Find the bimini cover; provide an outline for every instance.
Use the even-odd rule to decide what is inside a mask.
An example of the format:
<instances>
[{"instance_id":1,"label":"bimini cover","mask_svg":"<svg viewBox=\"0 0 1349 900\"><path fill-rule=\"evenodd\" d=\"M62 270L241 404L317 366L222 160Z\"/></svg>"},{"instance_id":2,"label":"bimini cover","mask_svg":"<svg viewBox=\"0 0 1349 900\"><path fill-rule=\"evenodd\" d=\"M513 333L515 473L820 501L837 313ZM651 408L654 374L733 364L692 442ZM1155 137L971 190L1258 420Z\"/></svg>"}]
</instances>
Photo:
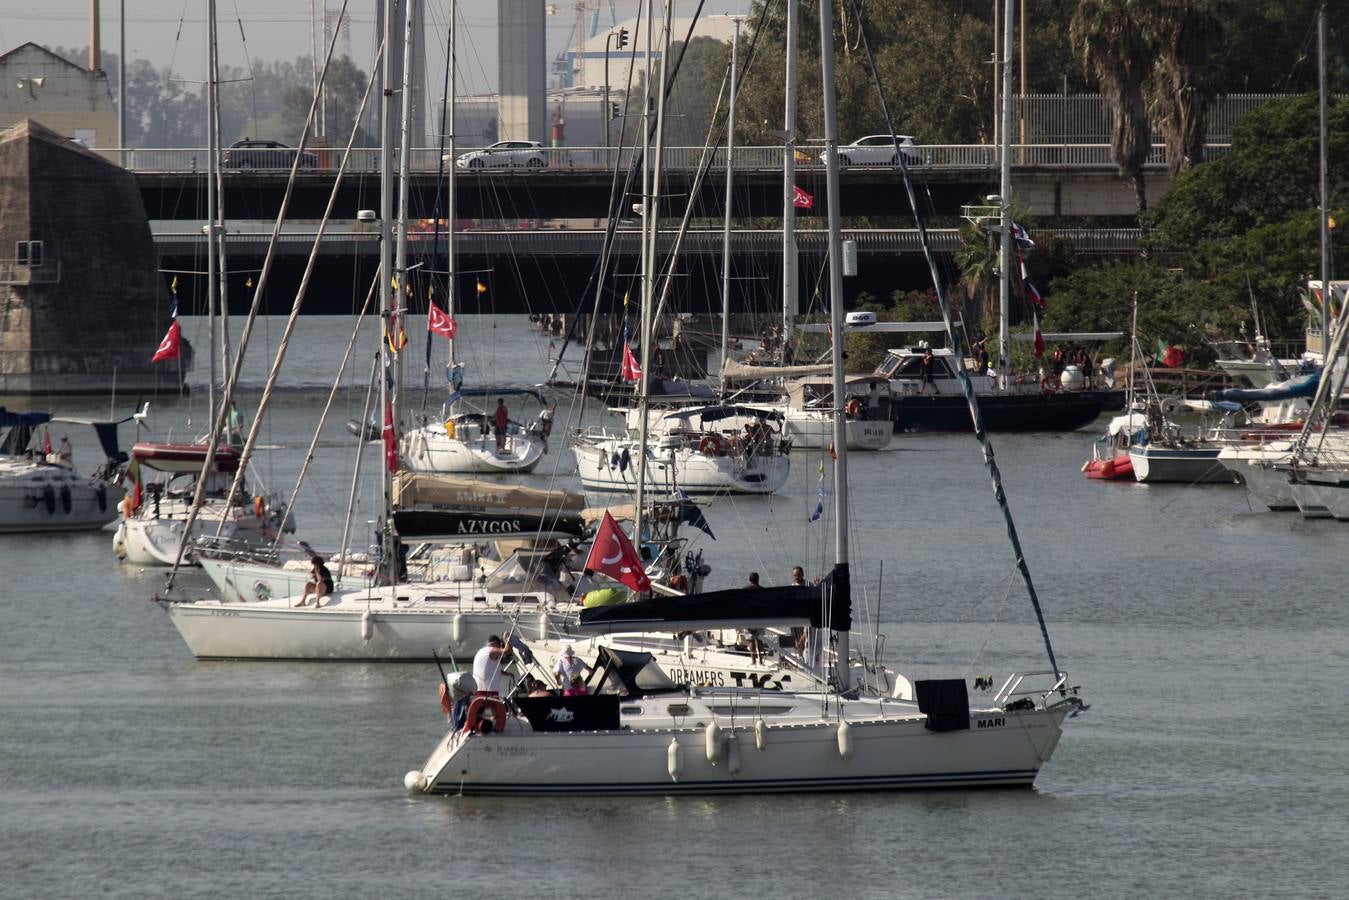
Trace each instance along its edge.
<instances>
[{"instance_id":1,"label":"bimini cover","mask_svg":"<svg viewBox=\"0 0 1349 900\"><path fill-rule=\"evenodd\" d=\"M542 551L517 549L509 558L498 566L485 580L484 587L487 591L502 593L527 593L541 591L560 596L569 596L556 574L557 560L557 550Z\"/></svg>"},{"instance_id":2,"label":"bimini cover","mask_svg":"<svg viewBox=\"0 0 1349 900\"><path fill-rule=\"evenodd\" d=\"M848 570L846 566L837 566L820 585L740 588L679 596L656 596L627 603L581 610L579 628L587 633L610 633L630 631L663 632L738 627L742 628L805 625L845 632L852 627Z\"/></svg>"},{"instance_id":3,"label":"bimini cover","mask_svg":"<svg viewBox=\"0 0 1349 900\"><path fill-rule=\"evenodd\" d=\"M1252 389L1231 388L1212 392L1209 398L1215 401L1231 401L1239 403L1258 402L1271 402L1295 398L1312 398L1317 390L1321 375L1321 369L1310 374L1270 385L1264 388Z\"/></svg>"},{"instance_id":4,"label":"bimini cover","mask_svg":"<svg viewBox=\"0 0 1349 900\"><path fill-rule=\"evenodd\" d=\"M0 428L11 429L0 446L0 455L21 455L26 451L35 427L49 421L50 415L45 412L31 412L23 413L11 412L0 406Z\"/></svg>"},{"instance_id":5,"label":"bimini cover","mask_svg":"<svg viewBox=\"0 0 1349 900\"><path fill-rule=\"evenodd\" d=\"M682 691L657 664L651 653L620 650L600 646L588 682L590 693L598 695L609 695L616 694L633 697L654 693Z\"/></svg>"}]
</instances>

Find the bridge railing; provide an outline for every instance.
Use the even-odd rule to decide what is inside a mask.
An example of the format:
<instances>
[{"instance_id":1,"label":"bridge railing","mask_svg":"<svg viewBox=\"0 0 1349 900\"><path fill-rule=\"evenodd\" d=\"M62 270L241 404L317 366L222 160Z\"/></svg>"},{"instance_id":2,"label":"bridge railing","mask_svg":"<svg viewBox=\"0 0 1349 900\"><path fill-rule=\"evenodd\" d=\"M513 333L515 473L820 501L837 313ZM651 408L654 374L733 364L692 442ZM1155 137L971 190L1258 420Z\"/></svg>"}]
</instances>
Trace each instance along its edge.
<instances>
[{"instance_id":1,"label":"bridge railing","mask_svg":"<svg viewBox=\"0 0 1349 900\"><path fill-rule=\"evenodd\" d=\"M543 149L547 164L541 169L522 165L459 171L470 177L516 173L541 174L575 172L600 173L630 166L636 151L631 148L571 147ZM1011 147L1012 166L1019 169L1094 170L1115 168L1109 144L1019 144ZM207 154L203 148L112 148L98 151L131 171L143 173L188 173L205 171ZM914 172L990 171L999 166L998 147L990 145L916 145L921 160L909 163ZM738 146L734 152L734 168L745 171L782 171L783 146ZM703 147L668 147L662 163L667 171L694 171L707 153ZM415 148L409 153L411 170L420 173L433 173L442 165L439 148ZM354 173L375 173L380 169L378 148L354 148L347 170ZM802 171L823 170L822 148L816 144L797 148L796 164ZM319 164L317 170L326 174L336 170L341 160L342 149L315 149ZM1166 165L1164 145L1153 145L1146 167L1159 168ZM227 167L226 172L285 174L288 168L263 169ZM710 151L712 168L725 170L725 147ZM854 164L844 171L883 170L891 167L887 164L866 166ZM1206 150L1210 157L1227 152L1229 144L1210 144ZM458 155L469 151L462 147Z\"/></svg>"}]
</instances>

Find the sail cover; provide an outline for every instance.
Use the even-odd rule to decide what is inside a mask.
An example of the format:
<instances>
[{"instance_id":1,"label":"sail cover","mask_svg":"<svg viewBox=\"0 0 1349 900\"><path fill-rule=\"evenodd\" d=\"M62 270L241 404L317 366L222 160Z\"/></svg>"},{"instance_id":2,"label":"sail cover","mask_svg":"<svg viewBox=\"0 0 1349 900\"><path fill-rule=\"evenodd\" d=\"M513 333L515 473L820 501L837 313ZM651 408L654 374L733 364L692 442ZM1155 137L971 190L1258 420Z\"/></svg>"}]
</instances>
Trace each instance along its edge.
<instances>
[{"instance_id":1,"label":"sail cover","mask_svg":"<svg viewBox=\"0 0 1349 900\"><path fill-rule=\"evenodd\" d=\"M819 585L732 589L680 596L656 596L628 603L582 609L578 626L583 632L600 633L713 629L717 628L809 625L845 632L852 627L848 570L846 566L837 566Z\"/></svg>"},{"instance_id":2,"label":"sail cover","mask_svg":"<svg viewBox=\"0 0 1349 900\"><path fill-rule=\"evenodd\" d=\"M1310 398L1315 395L1322 372L1319 370L1308 375L1273 384L1264 388L1252 389L1231 388L1213 392L1210 396L1214 401L1232 401L1240 403L1255 402L1271 402L1295 398Z\"/></svg>"},{"instance_id":3,"label":"sail cover","mask_svg":"<svg viewBox=\"0 0 1349 900\"><path fill-rule=\"evenodd\" d=\"M832 371L831 366L827 364L814 364L783 366L753 365L729 359L723 364L721 373L722 377L729 380L754 380L774 378L787 378L826 375Z\"/></svg>"},{"instance_id":4,"label":"sail cover","mask_svg":"<svg viewBox=\"0 0 1349 900\"><path fill-rule=\"evenodd\" d=\"M539 513L563 511L579 513L586 506L584 495L562 490L547 490L522 486L439 475L401 471L394 477L393 504L401 508L444 508L509 511L531 510Z\"/></svg>"}]
</instances>

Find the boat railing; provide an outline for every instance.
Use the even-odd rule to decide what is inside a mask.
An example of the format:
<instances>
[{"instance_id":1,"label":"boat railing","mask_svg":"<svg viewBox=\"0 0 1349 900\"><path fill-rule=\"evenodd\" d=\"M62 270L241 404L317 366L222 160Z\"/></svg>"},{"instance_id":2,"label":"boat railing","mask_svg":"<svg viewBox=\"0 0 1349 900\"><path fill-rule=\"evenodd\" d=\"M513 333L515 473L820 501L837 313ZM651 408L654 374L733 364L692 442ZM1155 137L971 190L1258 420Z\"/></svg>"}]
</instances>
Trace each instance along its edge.
<instances>
[{"instance_id":1,"label":"boat railing","mask_svg":"<svg viewBox=\"0 0 1349 900\"><path fill-rule=\"evenodd\" d=\"M1052 695L1066 691L1067 674L1050 670L1037 670L1025 672L1012 672L993 697L994 705L1003 706L1022 698L1036 698L1039 705L1043 705ZM1054 679L1048 688L1043 687L1045 678ZM1028 684L1027 679L1036 679Z\"/></svg>"}]
</instances>

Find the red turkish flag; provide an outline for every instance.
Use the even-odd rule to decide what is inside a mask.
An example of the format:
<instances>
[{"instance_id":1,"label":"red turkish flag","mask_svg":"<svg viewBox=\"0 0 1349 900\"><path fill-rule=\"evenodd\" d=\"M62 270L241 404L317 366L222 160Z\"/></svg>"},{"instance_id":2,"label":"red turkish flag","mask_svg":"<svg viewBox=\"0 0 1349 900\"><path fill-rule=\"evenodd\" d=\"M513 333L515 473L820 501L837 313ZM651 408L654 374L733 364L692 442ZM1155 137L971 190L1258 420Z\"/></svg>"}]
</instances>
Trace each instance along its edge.
<instances>
[{"instance_id":1,"label":"red turkish flag","mask_svg":"<svg viewBox=\"0 0 1349 900\"><path fill-rule=\"evenodd\" d=\"M794 184L792 201L794 207L808 209L812 209L814 205L814 200L813 196Z\"/></svg>"},{"instance_id":2,"label":"red turkish flag","mask_svg":"<svg viewBox=\"0 0 1349 900\"><path fill-rule=\"evenodd\" d=\"M454 319L441 310L433 301L429 306L428 313L428 331L452 340L457 332L457 325Z\"/></svg>"},{"instance_id":3,"label":"red turkish flag","mask_svg":"<svg viewBox=\"0 0 1349 900\"><path fill-rule=\"evenodd\" d=\"M621 367L621 376L624 381L633 382L640 381L642 376L642 370L626 342L623 346L623 353Z\"/></svg>"},{"instance_id":4,"label":"red turkish flag","mask_svg":"<svg viewBox=\"0 0 1349 900\"><path fill-rule=\"evenodd\" d=\"M390 473L396 473L399 465L399 459L397 443L397 436L393 421L391 402L386 396L382 437L385 449L386 465Z\"/></svg>"},{"instance_id":5,"label":"red turkish flag","mask_svg":"<svg viewBox=\"0 0 1349 900\"><path fill-rule=\"evenodd\" d=\"M178 320L174 319L152 358L152 363L179 358L180 353L181 329Z\"/></svg>"},{"instance_id":6,"label":"red turkish flag","mask_svg":"<svg viewBox=\"0 0 1349 900\"><path fill-rule=\"evenodd\" d=\"M638 592L650 590L650 581L644 570L638 553L610 514L606 511L585 564L587 570L602 573Z\"/></svg>"}]
</instances>

